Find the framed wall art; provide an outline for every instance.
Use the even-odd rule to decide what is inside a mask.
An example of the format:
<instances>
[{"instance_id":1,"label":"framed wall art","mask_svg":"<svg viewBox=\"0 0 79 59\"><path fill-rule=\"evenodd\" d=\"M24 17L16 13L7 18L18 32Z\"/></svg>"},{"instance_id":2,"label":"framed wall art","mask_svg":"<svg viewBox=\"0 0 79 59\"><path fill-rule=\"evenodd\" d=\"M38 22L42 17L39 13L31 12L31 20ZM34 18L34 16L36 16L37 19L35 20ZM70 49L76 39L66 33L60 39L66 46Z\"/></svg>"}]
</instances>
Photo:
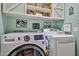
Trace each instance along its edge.
<instances>
[{"instance_id":1,"label":"framed wall art","mask_svg":"<svg viewBox=\"0 0 79 59\"><path fill-rule=\"evenodd\" d=\"M43 28L51 28L51 22L44 22L43 24Z\"/></svg>"},{"instance_id":2,"label":"framed wall art","mask_svg":"<svg viewBox=\"0 0 79 59\"><path fill-rule=\"evenodd\" d=\"M63 27L64 32L68 32L71 33L72 31L72 23L65 23L64 25L64 29Z\"/></svg>"},{"instance_id":3,"label":"framed wall art","mask_svg":"<svg viewBox=\"0 0 79 59\"><path fill-rule=\"evenodd\" d=\"M16 28L26 28L27 26L27 20L17 19L16 20Z\"/></svg>"},{"instance_id":4,"label":"framed wall art","mask_svg":"<svg viewBox=\"0 0 79 59\"><path fill-rule=\"evenodd\" d=\"M32 23L32 28L35 29L40 29L40 23Z\"/></svg>"}]
</instances>

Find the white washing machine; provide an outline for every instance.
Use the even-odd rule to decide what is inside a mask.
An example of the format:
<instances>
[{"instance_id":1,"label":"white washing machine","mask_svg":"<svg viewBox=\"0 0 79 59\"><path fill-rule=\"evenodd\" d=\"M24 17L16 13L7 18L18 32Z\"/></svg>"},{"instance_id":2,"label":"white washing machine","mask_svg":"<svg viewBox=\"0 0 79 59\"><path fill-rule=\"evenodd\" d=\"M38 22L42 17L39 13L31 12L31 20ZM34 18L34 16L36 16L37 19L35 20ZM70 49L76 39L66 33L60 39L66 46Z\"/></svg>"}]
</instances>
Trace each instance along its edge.
<instances>
[{"instance_id":1,"label":"white washing machine","mask_svg":"<svg viewBox=\"0 0 79 59\"><path fill-rule=\"evenodd\" d=\"M48 36L50 43L50 47L49 56L75 56L75 39L73 35L60 34L49 32L51 33L46 33L47 37Z\"/></svg>"},{"instance_id":2,"label":"white washing machine","mask_svg":"<svg viewBox=\"0 0 79 59\"><path fill-rule=\"evenodd\" d=\"M47 55L46 44L45 37L43 33L11 33L3 35L1 42L1 55L4 56L46 56Z\"/></svg>"}]
</instances>

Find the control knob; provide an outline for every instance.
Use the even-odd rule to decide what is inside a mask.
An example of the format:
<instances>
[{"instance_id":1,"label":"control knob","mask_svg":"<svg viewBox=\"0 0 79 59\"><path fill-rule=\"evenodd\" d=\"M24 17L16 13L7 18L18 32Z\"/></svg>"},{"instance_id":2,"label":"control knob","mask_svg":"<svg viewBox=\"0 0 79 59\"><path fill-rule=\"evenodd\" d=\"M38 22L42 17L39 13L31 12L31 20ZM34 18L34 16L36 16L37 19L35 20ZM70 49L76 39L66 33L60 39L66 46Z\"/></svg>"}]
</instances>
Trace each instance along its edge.
<instances>
[{"instance_id":1,"label":"control knob","mask_svg":"<svg viewBox=\"0 0 79 59\"><path fill-rule=\"evenodd\" d=\"M26 35L24 37L24 41L28 42L30 40L30 36Z\"/></svg>"}]
</instances>

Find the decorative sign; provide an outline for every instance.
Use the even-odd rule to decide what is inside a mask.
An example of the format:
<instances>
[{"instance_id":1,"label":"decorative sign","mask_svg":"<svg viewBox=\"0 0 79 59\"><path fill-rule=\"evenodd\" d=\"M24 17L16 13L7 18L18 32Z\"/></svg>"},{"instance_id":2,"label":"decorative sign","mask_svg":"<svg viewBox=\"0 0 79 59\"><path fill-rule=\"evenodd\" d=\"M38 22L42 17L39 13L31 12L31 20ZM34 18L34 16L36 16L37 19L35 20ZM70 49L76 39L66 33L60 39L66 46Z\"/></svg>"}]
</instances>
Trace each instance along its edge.
<instances>
[{"instance_id":1,"label":"decorative sign","mask_svg":"<svg viewBox=\"0 0 79 59\"><path fill-rule=\"evenodd\" d=\"M71 6L69 9L69 15L73 15L74 13L74 8Z\"/></svg>"},{"instance_id":2,"label":"decorative sign","mask_svg":"<svg viewBox=\"0 0 79 59\"><path fill-rule=\"evenodd\" d=\"M19 28L26 28L27 26L27 20L17 19L16 20L16 27Z\"/></svg>"},{"instance_id":3,"label":"decorative sign","mask_svg":"<svg viewBox=\"0 0 79 59\"><path fill-rule=\"evenodd\" d=\"M71 32L72 28L70 27L72 27L71 23L65 23L64 26L64 31L67 32Z\"/></svg>"},{"instance_id":4,"label":"decorative sign","mask_svg":"<svg viewBox=\"0 0 79 59\"><path fill-rule=\"evenodd\" d=\"M33 29L40 29L40 24L38 23L33 23L32 25Z\"/></svg>"},{"instance_id":5,"label":"decorative sign","mask_svg":"<svg viewBox=\"0 0 79 59\"><path fill-rule=\"evenodd\" d=\"M46 28L51 28L51 22L44 22L43 27Z\"/></svg>"}]
</instances>

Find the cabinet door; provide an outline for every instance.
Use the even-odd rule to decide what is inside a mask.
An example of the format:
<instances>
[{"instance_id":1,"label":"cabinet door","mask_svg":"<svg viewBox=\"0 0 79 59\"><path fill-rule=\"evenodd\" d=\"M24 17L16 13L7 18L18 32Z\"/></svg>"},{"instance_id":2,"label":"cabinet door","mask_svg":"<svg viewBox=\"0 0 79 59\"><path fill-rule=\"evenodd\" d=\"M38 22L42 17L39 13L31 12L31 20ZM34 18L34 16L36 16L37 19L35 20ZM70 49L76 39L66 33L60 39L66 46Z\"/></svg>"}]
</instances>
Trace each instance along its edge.
<instances>
[{"instance_id":1,"label":"cabinet door","mask_svg":"<svg viewBox=\"0 0 79 59\"><path fill-rule=\"evenodd\" d=\"M74 40L66 41L58 41L57 39L57 56L75 56L75 41Z\"/></svg>"},{"instance_id":2,"label":"cabinet door","mask_svg":"<svg viewBox=\"0 0 79 59\"><path fill-rule=\"evenodd\" d=\"M64 18L64 3L54 3L53 6L53 10L52 14L54 15L51 15L55 18L65 19Z\"/></svg>"},{"instance_id":3,"label":"cabinet door","mask_svg":"<svg viewBox=\"0 0 79 59\"><path fill-rule=\"evenodd\" d=\"M25 13L25 4L21 3L3 3L3 12L11 12L16 13L14 12L19 13Z\"/></svg>"}]
</instances>

